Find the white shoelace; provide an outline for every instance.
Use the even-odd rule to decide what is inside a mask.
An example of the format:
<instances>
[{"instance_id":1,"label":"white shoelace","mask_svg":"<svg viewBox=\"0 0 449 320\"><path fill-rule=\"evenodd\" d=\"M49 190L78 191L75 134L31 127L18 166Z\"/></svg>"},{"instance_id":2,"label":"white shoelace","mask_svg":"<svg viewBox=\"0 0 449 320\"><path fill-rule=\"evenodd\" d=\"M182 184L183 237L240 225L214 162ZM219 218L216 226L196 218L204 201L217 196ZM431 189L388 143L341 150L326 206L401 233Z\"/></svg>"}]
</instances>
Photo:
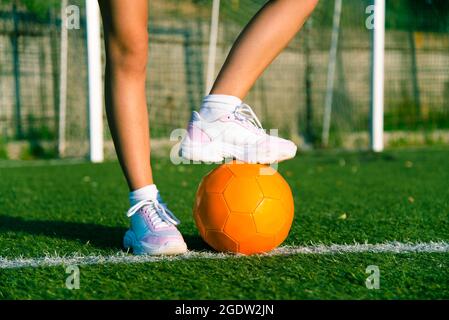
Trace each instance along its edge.
<instances>
[{"instance_id":1,"label":"white shoelace","mask_svg":"<svg viewBox=\"0 0 449 320\"><path fill-rule=\"evenodd\" d=\"M242 121L246 121L248 122L254 127L259 130L263 130L262 124L261 123L256 115L250 106L246 104L242 104L238 106L237 106L233 114L237 117L236 118Z\"/></svg>"},{"instance_id":2,"label":"white shoelace","mask_svg":"<svg viewBox=\"0 0 449 320\"><path fill-rule=\"evenodd\" d=\"M132 216L142 208L145 206L148 206L147 211L148 209L149 217L155 228L166 227L171 225L175 225L175 226L180 224L180 222L175 216L167 207L166 205L156 200L142 200L137 203L130 208L127 212L127 216L130 217Z\"/></svg>"}]
</instances>

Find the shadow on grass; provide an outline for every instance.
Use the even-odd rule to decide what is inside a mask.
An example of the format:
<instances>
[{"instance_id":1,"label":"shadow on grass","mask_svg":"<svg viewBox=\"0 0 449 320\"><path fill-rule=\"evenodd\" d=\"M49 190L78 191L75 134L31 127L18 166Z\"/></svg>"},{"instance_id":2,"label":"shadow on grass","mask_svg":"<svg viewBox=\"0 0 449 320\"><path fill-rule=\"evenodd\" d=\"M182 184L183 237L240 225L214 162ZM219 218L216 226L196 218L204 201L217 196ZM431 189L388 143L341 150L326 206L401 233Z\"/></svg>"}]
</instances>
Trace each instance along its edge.
<instances>
[{"instance_id":1,"label":"shadow on grass","mask_svg":"<svg viewBox=\"0 0 449 320\"><path fill-rule=\"evenodd\" d=\"M202 251L214 251L209 245L205 243L203 239L198 235L194 234L196 235L183 235L185 241L189 250Z\"/></svg>"},{"instance_id":2,"label":"shadow on grass","mask_svg":"<svg viewBox=\"0 0 449 320\"><path fill-rule=\"evenodd\" d=\"M99 224L47 220L26 220L20 217L15 217L0 215L0 234L6 232L23 232L32 235L41 235L49 237L70 240L74 240L84 244L87 243L95 247L103 249L123 249L122 240L127 228L98 225ZM211 250L198 235L183 235L189 249L192 250Z\"/></svg>"}]
</instances>

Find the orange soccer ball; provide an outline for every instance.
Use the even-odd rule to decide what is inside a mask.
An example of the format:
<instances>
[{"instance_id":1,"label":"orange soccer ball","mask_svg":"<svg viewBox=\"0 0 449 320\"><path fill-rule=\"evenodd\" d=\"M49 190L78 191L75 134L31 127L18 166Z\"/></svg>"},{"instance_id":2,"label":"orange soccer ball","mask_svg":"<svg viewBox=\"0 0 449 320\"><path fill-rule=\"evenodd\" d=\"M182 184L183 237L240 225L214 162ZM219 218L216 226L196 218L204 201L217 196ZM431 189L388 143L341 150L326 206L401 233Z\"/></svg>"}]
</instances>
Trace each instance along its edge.
<instances>
[{"instance_id":1,"label":"orange soccer ball","mask_svg":"<svg viewBox=\"0 0 449 320\"><path fill-rule=\"evenodd\" d=\"M289 185L278 172L269 166L256 164L241 164L233 162L219 166L203 178L197 192L193 213L196 224L204 241L217 251L240 253L248 255L267 252L279 246L287 237L293 220L294 212L293 198Z\"/></svg>"}]
</instances>

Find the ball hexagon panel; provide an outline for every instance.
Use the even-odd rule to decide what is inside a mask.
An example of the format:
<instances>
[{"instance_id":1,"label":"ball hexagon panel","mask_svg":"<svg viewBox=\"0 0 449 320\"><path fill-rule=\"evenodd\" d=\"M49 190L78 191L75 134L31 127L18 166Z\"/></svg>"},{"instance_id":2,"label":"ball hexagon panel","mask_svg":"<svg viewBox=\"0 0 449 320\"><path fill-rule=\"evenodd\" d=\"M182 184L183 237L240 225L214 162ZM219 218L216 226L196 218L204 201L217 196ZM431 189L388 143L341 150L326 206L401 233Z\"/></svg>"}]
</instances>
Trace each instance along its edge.
<instances>
[{"instance_id":1,"label":"ball hexagon panel","mask_svg":"<svg viewBox=\"0 0 449 320\"><path fill-rule=\"evenodd\" d=\"M279 246L280 245L284 242L288 235L290 230L292 221L293 219L293 215L291 215L291 219L287 219L279 232L275 235L275 240L274 238L275 243L275 247Z\"/></svg>"},{"instance_id":2,"label":"ball hexagon panel","mask_svg":"<svg viewBox=\"0 0 449 320\"><path fill-rule=\"evenodd\" d=\"M200 235L204 238L206 231L202 221L198 210L196 208L193 215L195 222L195 223L199 231Z\"/></svg>"},{"instance_id":3,"label":"ball hexagon panel","mask_svg":"<svg viewBox=\"0 0 449 320\"><path fill-rule=\"evenodd\" d=\"M231 251L233 252L237 252L238 248L238 244L232 239L221 231L208 230L206 233L205 241L213 248L218 251L227 252Z\"/></svg>"},{"instance_id":4,"label":"ball hexagon panel","mask_svg":"<svg viewBox=\"0 0 449 320\"><path fill-rule=\"evenodd\" d=\"M232 172L225 166L221 166L215 169L204 178L202 182L204 185L205 191L211 193L222 193L225 189L230 180L233 176Z\"/></svg>"},{"instance_id":5,"label":"ball hexagon panel","mask_svg":"<svg viewBox=\"0 0 449 320\"><path fill-rule=\"evenodd\" d=\"M281 199L283 204L288 212L290 212L293 216L294 210L294 203L292 193L290 187L286 181L285 180L285 179L280 176L280 179L278 180L278 184L280 188L281 194Z\"/></svg>"},{"instance_id":6,"label":"ball hexagon panel","mask_svg":"<svg viewBox=\"0 0 449 320\"><path fill-rule=\"evenodd\" d=\"M227 204L230 210L234 212L249 213L253 212L263 198L263 194L255 178L237 178L233 177L230 181L224 192L224 196Z\"/></svg>"},{"instance_id":7,"label":"ball hexagon panel","mask_svg":"<svg viewBox=\"0 0 449 320\"><path fill-rule=\"evenodd\" d=\"M268 167L265 165L256 164L240 163L233 162L223 165L225 166L237 177L253 177L257 176L261 173L261 169Z\"/></svg>"},{"instance_id":8,"label":"ball hexagon panel","mask_svg":"<svg viewBox=\"0 0 449 320\"><path fill-rule=\"evenodd\" d=\"M243 254L249 255L253 254L262 253L270 251L275 248L274 237L269 235L256 234L252 236L252 240L239 243L239 252Z\"/></svg>"},{"instance_id":9,"label":"ball hexagon panel","mask_svg":"<svg viewBox=\"0 0 449 320\"><path fill-rule=\"evenodd\" d=\"M256 227L253 218L251 214L235 213L231 212L225 225L223 232L230 237L240 244L252 238L256 233Z\"/></svg>"},{"instance_id":10,"label":"ball hexagon panel","mask_svg":"<svg viewBox=\"0 0 449 320\"><path fill-rule=\"evenodd\" d=\"M280 200L265 198L256 209L253 215L255 220L256 228L258 233L275 235L279 232L284 225L286 219L287 213Z\"/></svg>"},{"instance_id":11,"label":"ball hexagon panel","mask_svg":"<svg viewBox=\"0 0 449 320\"><path fill-rule=\"evenodd\" d=\"M201 181L199 187L198 187L196 195L194 204L194 208L196 208L198 207L201 200L203 196L205 191L204 190L204 185L205 185L204 181L205 180Z\"/></svg>"},{"instance_id":12,"label":"ball hexagon panel","mask_svg":"<svg viewBox=\"0 0 449 320\"><path fill-rule=\"evenodd\" d=\"M202 195L201 200L198 207L198 213L205 229L222 230L224 226L230 212L228 208L227 204L222 194L212 193L207 192Z\"/></svg>"},{"instance_id":13,"label":"ball hexagon panel","mask_svg":"<svg viewBox=\"0 0 449 320\"><path fill-rule=\"evenodd\" d=\"M281 189L278 180L279 180L277 176L263 175L261 175L256 178L259 185L265 197L276 199L280 199L281 197Z\"/></svg>"}]
</instances>

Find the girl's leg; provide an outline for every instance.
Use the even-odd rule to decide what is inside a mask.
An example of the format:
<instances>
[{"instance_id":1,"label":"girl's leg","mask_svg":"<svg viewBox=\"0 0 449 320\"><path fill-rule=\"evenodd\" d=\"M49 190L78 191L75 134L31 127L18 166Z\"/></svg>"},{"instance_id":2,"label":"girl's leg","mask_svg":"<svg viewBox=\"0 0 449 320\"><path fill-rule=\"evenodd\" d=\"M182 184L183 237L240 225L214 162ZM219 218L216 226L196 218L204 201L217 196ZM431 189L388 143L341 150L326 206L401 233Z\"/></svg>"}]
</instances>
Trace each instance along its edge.
<instances>
[{"instance_id":1,"label":"girl's leg","mask_svg":"<svg viewBox=\"0 0 449 320\"><path fill-rule=\"evenodd\" d=\"M129 186L130 190L135 190L153 183L152 173L150 163L150 143L148 117L145 87L148 47L148 35L147 31L148 15L148 0L135 0L131 2L120 0L99 0L103 19L105 39L106 55L105 94L107 118L119 160Z\"/></svg>"},{"instance_id":2,"label":"girl's leg","mask_svg":"<svg viewBox=\"0 0 449 320\"><path fill-rule=\"evenodd\" d=\"M178 221L161 201L157 188L153 183L152 173L150 163L150 145L148 117L145 86L148 49L147 21L148 17L148 0L136 0L132 1L116 0L99 0L103 19L105 37L106 57L105 91L106 99L106 110L110 129L120 163L131 191L129 197L131 207L127 214L131 219L131 227L126 233L124 239L124 248L132 249L135 254L176 254L185 252L187 248L182 236L176 228Z\"/></svg>"},{"instance_id":3,"label":"girl's leg","mask_svg":"<svg viewBox=\"0 0 449 320\"><path fill-rule=\"evenodd\" d=\"M218 162L228 157L233 157L242 161L249 162L270 163L289 159L295 156L297 148L293 142L266 134L261 130L253 130L261 128L261 124L250 107L241 102L261 74L286 46L303 25L317 4L319 0L271 0L260 10L244 29L234 44L213 86L209 95L204 98L199 113L194 112L188 127L188 133L181 143L181 153L184 158L196 161Z\"/></svg>"},{"instance_id":4,"label":"girl's leg","mask_svg":"<svg viewBox=\"0 0 449 320\"><path fill-rule=\"evenodd\" d=\"M234 44L219 74L211 91L211 94L223 94L244 98L257 79L268 66L288 44L293 37L298 32L314 9L319 0L271 0L262 8L244 29Z\"/></svg>"}]
</instances>

